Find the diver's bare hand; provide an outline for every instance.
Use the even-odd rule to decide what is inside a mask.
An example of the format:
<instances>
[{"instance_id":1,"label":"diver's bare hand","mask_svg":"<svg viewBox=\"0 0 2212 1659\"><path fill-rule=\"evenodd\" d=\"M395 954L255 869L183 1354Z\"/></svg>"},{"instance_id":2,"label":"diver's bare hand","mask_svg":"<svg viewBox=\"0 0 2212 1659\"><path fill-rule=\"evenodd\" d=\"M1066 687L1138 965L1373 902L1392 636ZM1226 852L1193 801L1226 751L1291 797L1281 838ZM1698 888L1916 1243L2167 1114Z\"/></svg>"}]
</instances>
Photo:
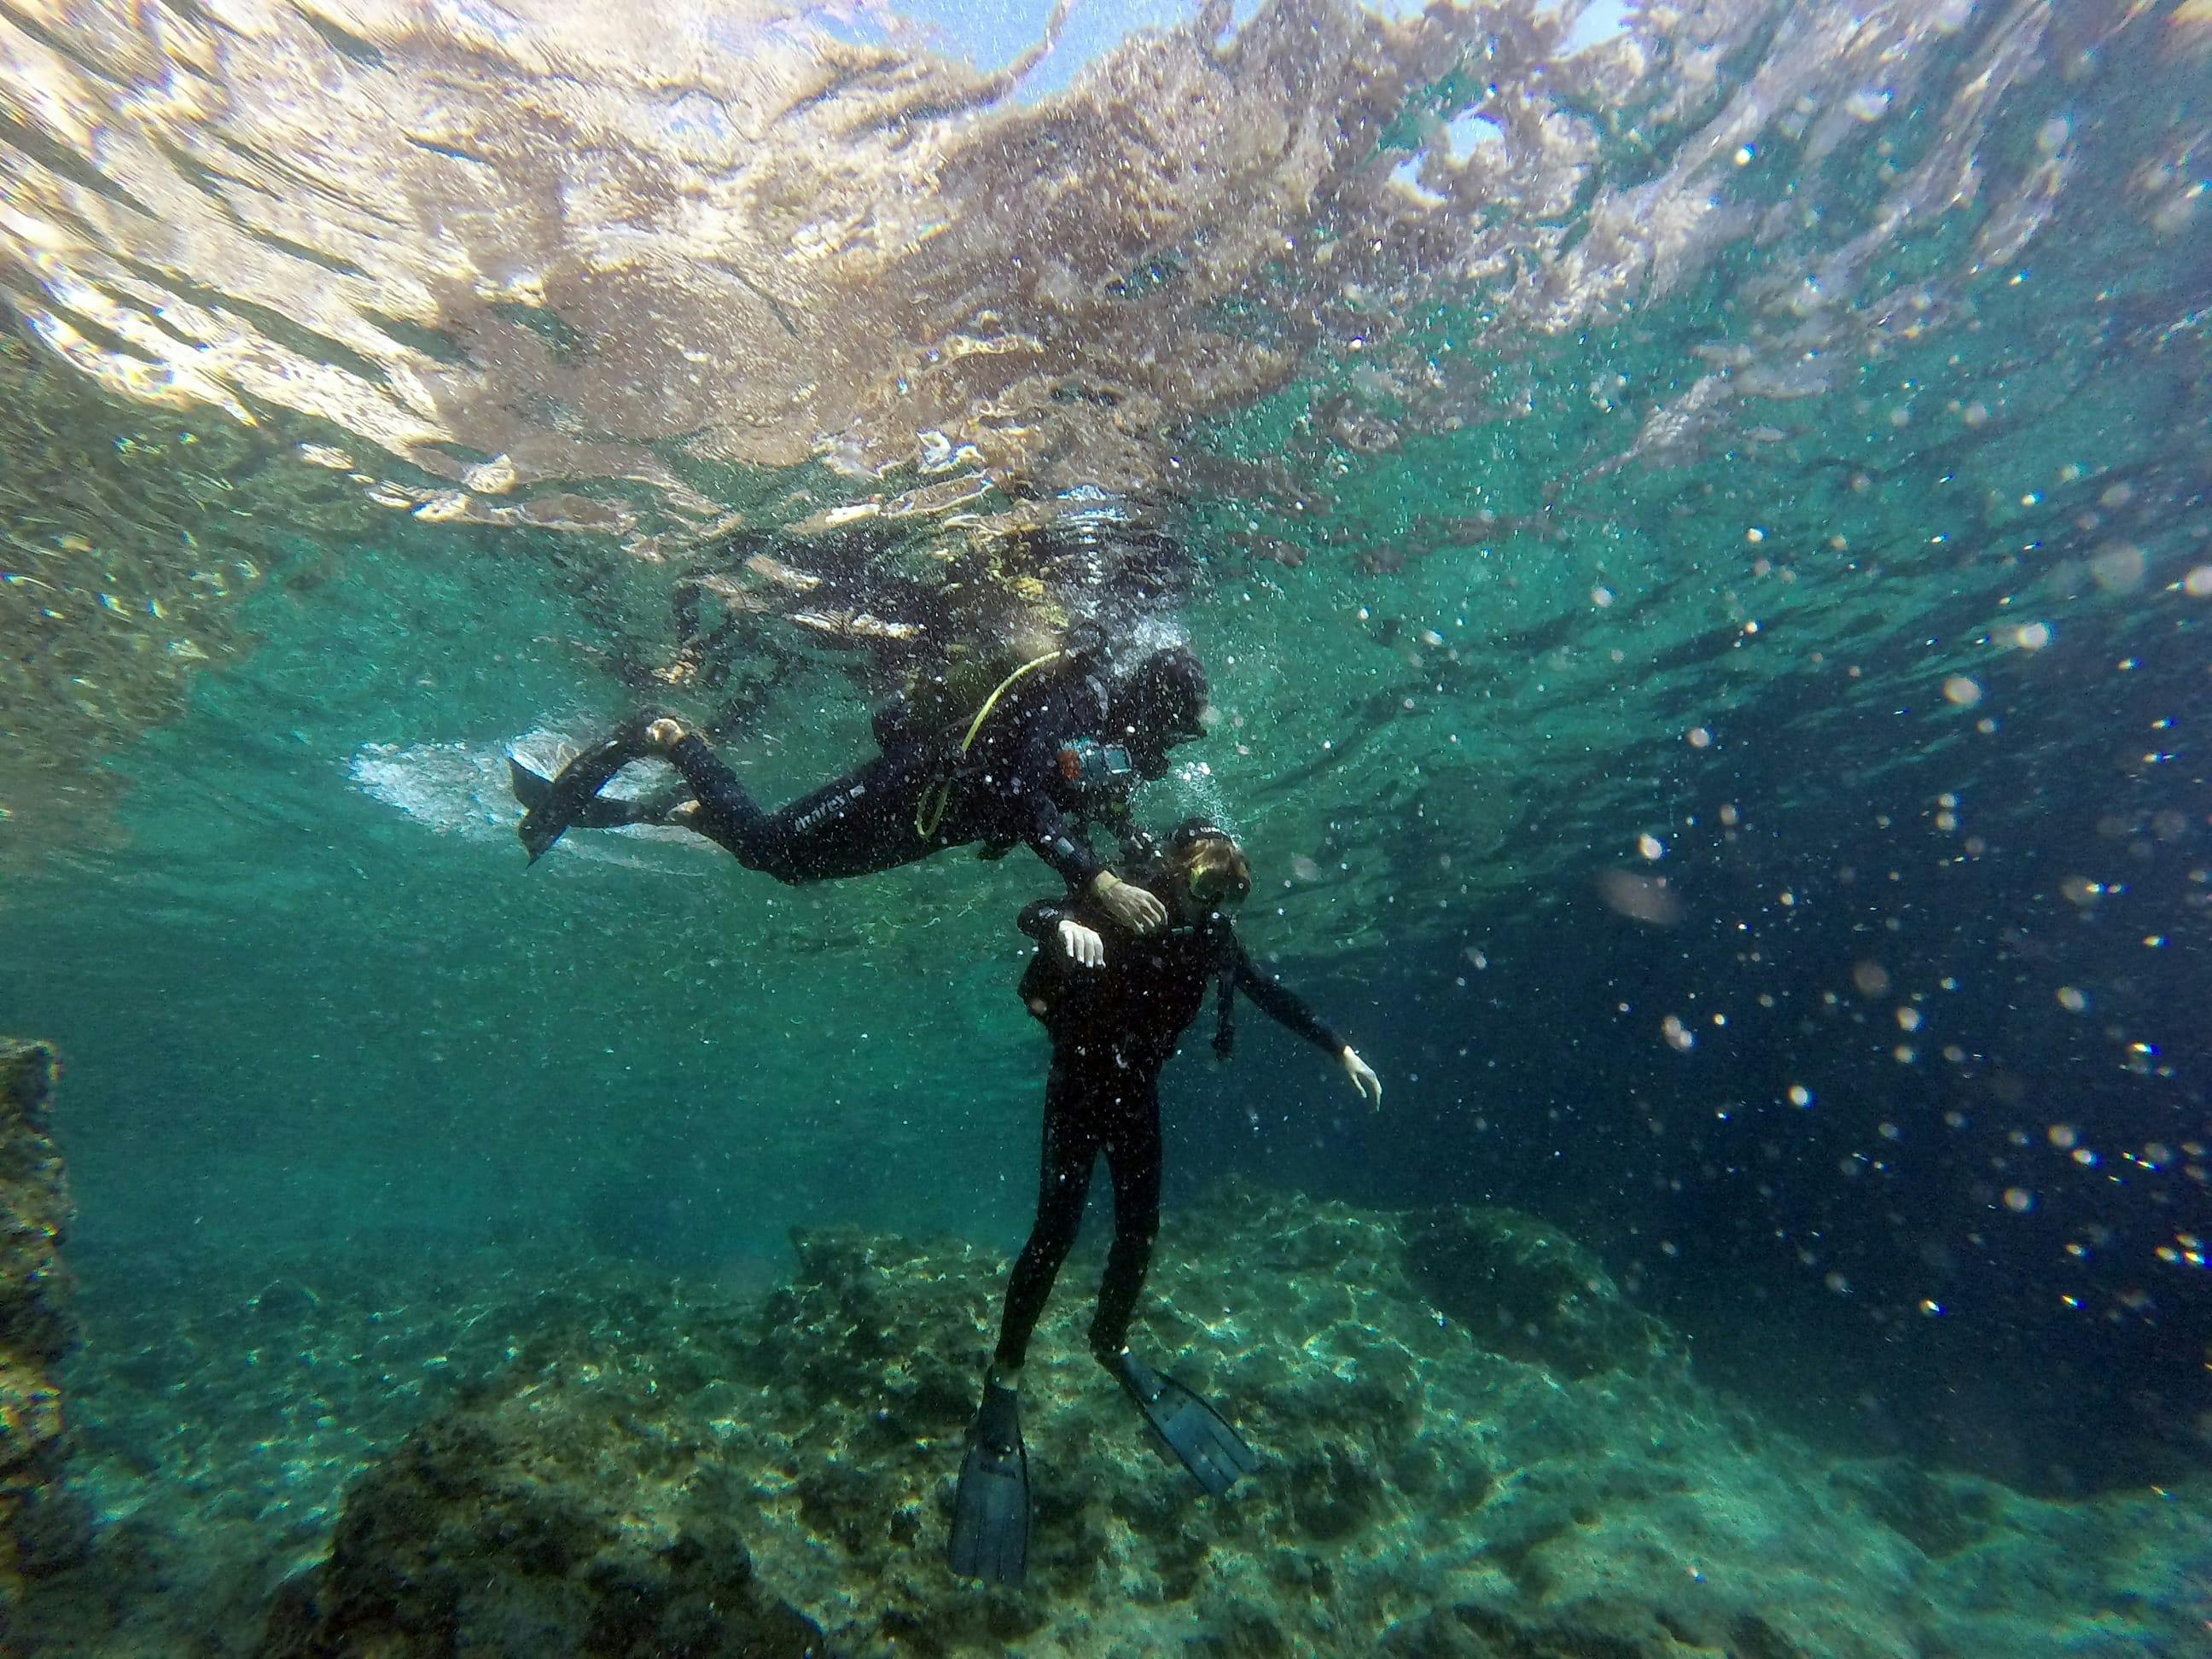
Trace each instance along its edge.
<instances>
[{"instance_id":1,"label":"diver's bare hand","mask_svg":"<svg viewBox=\"0 0 2212 1659\"><path fill-rule=\"evenodd\" d=\"M1072 920L1062 920L1058 926L1058 934L1063 951L1069 960L1079 965L1093 969L1103 967L1104 950L1102 936L1096 931Z\"/></svg>"},{"instance_id":2,"label":"diver's bare hand","mask_svg":"<svg viewBox=\"0 0 2212 1659\"><path fill-rule=\"evenodd\" d=\"M1348 1078L1358 1092L1370 1103L1374 1109L1380 1110L1383 1091L1378 1076L1350 1046L1346 1045L1340 1052L1339 1059Z\"/></svg>"},{"instance_id":3,"label":"diver's bare hand","mask_svg":"<svg viewBox=\"0 0 2212 1659\"><path fill-rule=\"evenodd\" d=\"M1146 935L1158 932L1165 926L1168 913L1160 900L1146 890L1121 880L1110 872L1102 871L1091 882L1092 895L1116 923L1133 934Z\"/></svg>"},{"instance_id":4,"label":"diver's bare hand","mask_svg":"<svg viewBox=\"0 0 2212 1659\"><path fill-rule=\"evenodd\" d=\"M665 754L671 750L686 734L679 722L673 719L665 717L653 720L646 729L645 740L648 748L656 753Z\"/></svg>"}]
</instances>

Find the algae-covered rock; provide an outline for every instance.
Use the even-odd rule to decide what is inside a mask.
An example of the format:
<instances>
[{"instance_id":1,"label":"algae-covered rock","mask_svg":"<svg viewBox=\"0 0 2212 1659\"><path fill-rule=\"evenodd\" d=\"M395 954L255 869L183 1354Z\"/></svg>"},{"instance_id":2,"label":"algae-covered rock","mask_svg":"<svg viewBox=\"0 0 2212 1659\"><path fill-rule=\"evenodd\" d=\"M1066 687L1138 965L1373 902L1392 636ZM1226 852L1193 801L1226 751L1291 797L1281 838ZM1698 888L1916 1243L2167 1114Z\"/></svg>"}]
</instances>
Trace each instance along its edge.
<instances>
[{"instance_id":1,"label":"algae-covered rock","mask_svg":"<svg viewBox=\"0 0 2212 1659\"><path fill-rule=\"evenodd\" d=\"M1583 1377L1607 1369L1641 1370L1683 1352L1669 1328L1632 1305L1592 1252L1557 1230L1525 1213L1486 1206L1437 1209L1411 1219L1405 1231L1405 1260L1414 1280L1437 1306L1464 1323L1477 1341L1504 1357L1547 1365L1565 1375Z\"/></svg>"},{"instance_id":2,"label":"algae-covered rock","mask_svg":"<svg viewBox=\"0 0 2212 1659\"><path fill-rule=\"evenodd\" d=\"M1928 1470L1826 1460L1698 1386L1667 1328L1630 1307L1577 1245L1504 1211L1394 1217L1238 1187L1169 1220L1135 1346L1220 1403L1265 1461L1224 1502L1205 1501L1159 1449L1084 1341L1100 1265L1095 1247L1069 1262L1023 1379L1036 1516L1027 1585L991 1589L953 1578L943 1563L952 1483L1006 1281L1003 1259L957 1241L916 1242L843 1230L800 1234L792 1282L761 1301L597 1263L500 1312L472 1314L465 1340L511 1357L356 1486L327 1564L279 1596L263 1654L1393 1654L1860 1659L2017 1655L2040 1628L2076 1655L2185 1650L2212 1568L2203 1493L2057 1507ZM1485 1297L1516 1313L1488 1327L1471 1315Z\"/></svg>"},{"instance_id":3,"label":"algae-covered rock","mask_svg":"<svg viewBox=\"0 0 2212 1659\"><path fill-rule=\"evenodd\" d=\"M63 1161L48 1128L56 1062L45 1044L0 1038L0 1614L20 1596L24 1576L54 1571L82 1555L90 1526L84 1502L62 1484L68 1443L56 1367L77 1341L70 1307L70 1285L59 1253L73 1213Z\"/></svg>"},{"instance_id":4,"label":"algae-covered rock","mask_svg":"<svg viewBox=\"0 0 2212 1659\"><path fill-rule=\"evenodd\" d=\"M744 1500L700 1460L708 1425L624 1412L602 1392L556 1381L549 1392L526 1388L451 1410L426 1425L363 1480L348 1502L327 1565L280 1592L262 1652L270 1659L356 1655L395 1659L470 1651L531 1656L720 1656L797 1659L819 1650L819 1629L757 1583L743 1536Z\"/></svg>"}]
</instances>

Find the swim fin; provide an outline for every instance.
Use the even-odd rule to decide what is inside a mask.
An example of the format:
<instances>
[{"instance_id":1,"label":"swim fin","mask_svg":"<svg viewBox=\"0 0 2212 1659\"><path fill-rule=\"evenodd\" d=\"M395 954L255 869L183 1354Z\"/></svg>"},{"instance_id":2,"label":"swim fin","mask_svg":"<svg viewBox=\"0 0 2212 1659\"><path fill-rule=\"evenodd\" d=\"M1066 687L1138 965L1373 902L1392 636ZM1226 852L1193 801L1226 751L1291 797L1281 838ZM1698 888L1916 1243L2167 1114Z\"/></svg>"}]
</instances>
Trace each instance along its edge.
<instances>
[{"instance_id":1,"label":"swim fin","mask_svg":"<svg viewBox=\"0 0 2212 1659\"><path fill-rule=\"evenodd\" d=\"M624 765L648 752L643 733L658 714L648 711L632 718L600 743L580 752L549 782L510 758L510 777L518 799L528 808L517 831L533 864L571 826L611 827L608 823L591 823L599 793ZM623 817L617 823L636 822L634 817Z\"/></svg>"},{"instance_id":2,"label":"swim fin","mask_svg":"<svg viewBox=\"0 0 2212 1659\"><path fill-rule=\"evenodd\" d=\"M1114 1364L1115 1372L1168 1449L1177 1457L1209 1497L1222 1498L1240 1476L1257 1472L1261 1459L1206 1401L1172 1377L1153 1371L1124 1351Z\"/></svg>"},{"instance_id":3,"label":"swim fin","mask_svg":"<svg viewBox=\"0 0 2212 1659\"><path fill-rule=\"evenodd\" d=\"M953 1572L995 1583L1018 1584L1024 1579L1031 1509L1026 1450L1019 1427L1018 1392L988 1382L971 1429L956 1493L947 1559Z\"/></svg>"},{"instance_id":4,"label":"swim fin","mask_svg":"<svg viewBox=\"0 0 2212 1659\"><path fill-rule=\"evenodd\" d=\"M688 786L679 783L654 793L638 797L611 797L602 793L588 800L567 827L593 829L616 829L641 823L662 824L669 823L676 811L693 798ZM516 800L527 810L534 810L550 793L554 781L537 773L510 755L509 759L511 786Z\"/></svg>"}]
</instances>

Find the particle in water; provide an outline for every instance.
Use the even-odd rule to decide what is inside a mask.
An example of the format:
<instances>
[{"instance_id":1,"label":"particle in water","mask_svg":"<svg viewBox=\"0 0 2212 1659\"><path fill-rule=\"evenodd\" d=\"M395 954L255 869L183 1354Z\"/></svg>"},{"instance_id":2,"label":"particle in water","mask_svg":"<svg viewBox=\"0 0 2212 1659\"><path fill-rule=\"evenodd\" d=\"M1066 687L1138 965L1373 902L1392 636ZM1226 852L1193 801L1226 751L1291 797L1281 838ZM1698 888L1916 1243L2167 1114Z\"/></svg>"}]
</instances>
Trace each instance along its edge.
<instances>
[{"instance_id":1,"label":"particle in water","mask_svg":"<svg viewBox=\"0 0 2212 1659\"><path fill-rule=\"evenodd\" d=\"M1856 963L1852 969L1853 983L1862 994L1870 998L1881 996L1889 989L1891 980L1887 970L1878 963L1868 958Z\"/></svg>"},{"instance_id":2,"label":"particle in water","mask_svg":"<svg viewBox=\"0 0 2212 1659\"><path fill-rule=\"evenodd\" d=\"M2063 986L2056 992L2056 998L2060 1006L2070 1012L2079 1013L2086 1011L2089 1002L2087 995L2078 988L2069 986Z\"/></svg>"},{"instance_id":3,"label":"particle in water","mask_svg":"<svg viewBox=\"0 0 2212 1659\"><path fill-rule=\"evenodd\" d=\"M1646 860L1656 861L1663 857L1666 850L1663 842L1648 832L1638 835L1638 851Z\"/></svg>"},{"instance_id":4,"label":"particle in water","mask_svg":"<svg viewBox=\"0 0 2212 1659\"><path fill-rule=\"evenodd\" d=\"M1702 750L1711 746L1713 740L1712 735L1709 728L1700 726L1691 730L1686 735L1686 739L1692 747ZM1730 809L1723 809L1724 812Z\"/></svg>"},{"instance_id":5,"label":"particle in water","mask_svg":"<svg viewBox=\"0 0 2212 1659\"><path fill-rule=\"evenodd\" d=\"M1971 708L1981 701L1983 691L1978 682L1966 676L1954 676L1943 682L1943 695L1949 702L1961 708Z\"/></svg>"},{"instance_id":6,"label":"particle in water","mask_svg":"<svg viewBox=\"0 0 2212 1659\"><path fill-rule=\"evenodd\" d=\"M1656 926L1672 926L1682 918L1682 906L1663 878L1645 877L1624 870L1606 871L1599 878L1600 896L1610 908L1633 920Z\"/></svg>"},{"instance_id":7,"label":"particle in water","mask_svg":"<svg viewBox=\"0 0 2212 1659\"><path fill-rule=\"evenodd\" d=\"M1670 1013L1662 1020L1662 1031L1665 1041L1678 1052L1687 1052L1695 1046L1696 1036L1678 1016Z\"/></svg>"},{"instance_id":8,"label":"particle in water","mask_svg":"<svg viewBox=\"0 0 2212 1659\"><path fill-rule=\"evenodd\" d=\"M2212 563L2193 568L2184 579L2182 585L2185 592L2191 597L2202 599L2212 598Z\"/></svg>"},{"instance_id":9,"label":"particle in water","mask_svg":"<svg viewBox=\"0 0 2212 1659\"><path fill-rule=\"evenodd\" d=\"M1788 1091L1788 1097L1792 1104L1801 1109L1809 1107L1814 1097L1813 1092L1802 1084L1793 1084Z\"/></svg>"},{"instance_id":10,"label":"particle in water","mask_svg":"<svg viewBox=\"0 0 2212 1659\"><path fill-rule=\"evenodd\" d=\"M2077 1132L2073 1125L2056 1122L2049 1127L2046 1133L2047 1139L2052 1146L2063 1150L2071 1148L2076 1144Z\"/></svg>"},{"instance_id":11,"label":"particle in water","mask_svg":"<svg viewBox=\"0 0 2212 1659\"><path fill-rule=\"evenodd\" d=\"M2089 559L2090 572L2098 586L2107 592L2122 593L2132 592L2142 583L2148 562L2142 549L2130 543L2120 542L2108 545Z\"/></svg>"},{"instance_id":12,"label":"particle in water","mask_svg":"<svg viewBox=\"0 0 2212 1659\"><path fill-rule=\"evenodd\" d=\"M2039 622L2021 625L2014 631L2014 639L2019 647L2029 651L2039 651L2050 643L2053 631L2047 623Z\"/></svg>"},{"instance_id":13,"label":"particle in water","mask_svg":"<svg viewBox=\"0 0 2212 1659\"><path fill-rule=\"evenodd\" d=\"M2033 1207L2034 1196L2024 1188L2014 1187L2007 1188L2002 1194L2002 1200L2007 1209L2015 1213L2026 1214Z\"/></svg>"}]
</instances>

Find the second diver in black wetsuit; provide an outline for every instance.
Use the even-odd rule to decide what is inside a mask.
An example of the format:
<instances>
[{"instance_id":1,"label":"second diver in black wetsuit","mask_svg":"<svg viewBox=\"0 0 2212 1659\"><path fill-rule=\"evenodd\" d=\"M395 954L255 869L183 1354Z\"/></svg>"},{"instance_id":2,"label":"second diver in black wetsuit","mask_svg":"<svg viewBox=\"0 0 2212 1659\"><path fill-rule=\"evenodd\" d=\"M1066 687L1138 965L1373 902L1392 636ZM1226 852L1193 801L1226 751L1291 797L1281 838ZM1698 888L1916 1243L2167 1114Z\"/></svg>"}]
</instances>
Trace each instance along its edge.
<instances>
[{"instance_id":1,"label":"second diver in black wetsuit","mask_svg":"<svg viewBox=\"0 0 2212 1659\"><path fill-rule=\"evenodd\" d=\"M1126 827L1129 797L1139 782L1165 775L1169 749L1199 734L1208 687L1202 664L1186 647L1155 650L1117 678L1093 659L1062 652L1034 660L1002 681L976 712L944 729L917 733L893 705L876 720L881 756L775 812L764 811L702 738L668 718L643 714L576 757L550 781L511 762L516 793L528 810L519 831L534 862L567 829L657 821L684 825L716 842L745 865L792 885L869 873L919 860L944 847L981 842L987 857L1024 842L1077 891L1088 891L1121 927L1148 933L1165 921L1158 900L1104 867L1089 846L1084 827L1091 820ZM599 792L623 765L651 753L664 757L681 774L693 799L637 803L599 799Z\"/></svg>"},{"instance_id":2,"label":"second diver in black wetsuit","mask_svg":"<svg viewBox=\"0 0 2212 1659\"><path fill-rule=\"evenodd\" d=\"M1018 924L1041 944L1022 981L1021 995L1052 1037L1037 1220L1010 1277L1000 1334L957 1488L947 1560L956 1573L1016 1583L1024 1575L1030 1510L1026 1454L1019 1427L1018 1389L1030 1339L1079 1227L1093 1164L1103 1152L1114 1187L1115 1234L1089 1341L1094 1356L1121 1381L1163 1440L1208 1494L1218 1497L1258 1462L1233 1430L1198 1395L1130 1355L1126 1335L1157 1237L1162 1169L1158 1076L1200 1010L1209 986L1218 988L1220 1013L1212 1046L1222 1059L1231 1053L1234 994L1240 990L1274 1019L1336 1058L1359 1093L1379 1108L1382 1088L1375 1073L1291 992L1253 966L1227 914L1250 890L1249 866L1233 838L1195 818L1176 830L1162 859L1127 877L1162 902L1170 921L1155 938L1135 938L1087 895L1030 904Z\"/></svg>"}]
</instances>

